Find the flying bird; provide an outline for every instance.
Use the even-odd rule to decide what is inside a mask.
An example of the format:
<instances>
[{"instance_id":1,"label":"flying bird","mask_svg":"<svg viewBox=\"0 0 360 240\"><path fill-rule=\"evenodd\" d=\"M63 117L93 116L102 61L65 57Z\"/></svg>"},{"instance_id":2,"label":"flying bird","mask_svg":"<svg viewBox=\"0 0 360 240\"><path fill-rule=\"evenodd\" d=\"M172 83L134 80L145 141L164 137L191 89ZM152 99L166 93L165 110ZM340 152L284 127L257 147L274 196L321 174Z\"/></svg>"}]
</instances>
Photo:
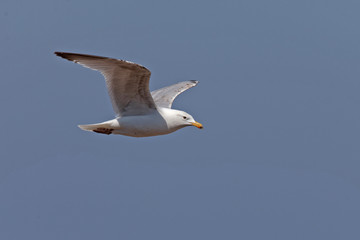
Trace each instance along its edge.
<instances>
[{"instance_id":1,"label":"flying bird","mask_svg":"<svg viewBox=\"0 0 360 240\"><path fill-rule=\"evenodd\" d=\"M82 54L59 52L55 52L56 55L63 58L94 70L100 71L104 77L108 91L116 117L113 119L101 123L85 125L78 125L82 130L105 134L117 134L135 137L144 137L168 134L187 126L194 126L200 129L204 128L201 123L196 122L191 115L183 111L172 109L172 104L175 98L184 91L197 85L199 81L185 81L150 92L149 87L149 81L151 73L148 69L138 64L122 60L104 57Z\"/></svg>"}]
</instances>

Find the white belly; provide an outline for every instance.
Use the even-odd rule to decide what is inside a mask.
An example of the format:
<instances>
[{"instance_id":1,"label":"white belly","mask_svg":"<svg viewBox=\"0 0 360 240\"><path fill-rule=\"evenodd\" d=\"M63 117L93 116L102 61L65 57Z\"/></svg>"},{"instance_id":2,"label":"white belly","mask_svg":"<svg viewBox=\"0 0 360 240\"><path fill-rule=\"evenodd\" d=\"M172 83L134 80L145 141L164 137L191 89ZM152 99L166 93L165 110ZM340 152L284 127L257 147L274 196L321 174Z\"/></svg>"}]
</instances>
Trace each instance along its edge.
<instances>
[{"instance_id":1,"label":"white belly","mask_svg":"<svg viewBox=\"0 0 360 240\"><path fill-rule=\"evenodd\" d=\"M144 137L160 135L168 134L178 129L169 129L168 125L164 119L159 115L145 115L143 116L127 116L112 120L111 125L114 130L113 130L112 134L118 134L135 137Z\"/></svg>"}]
</instances>

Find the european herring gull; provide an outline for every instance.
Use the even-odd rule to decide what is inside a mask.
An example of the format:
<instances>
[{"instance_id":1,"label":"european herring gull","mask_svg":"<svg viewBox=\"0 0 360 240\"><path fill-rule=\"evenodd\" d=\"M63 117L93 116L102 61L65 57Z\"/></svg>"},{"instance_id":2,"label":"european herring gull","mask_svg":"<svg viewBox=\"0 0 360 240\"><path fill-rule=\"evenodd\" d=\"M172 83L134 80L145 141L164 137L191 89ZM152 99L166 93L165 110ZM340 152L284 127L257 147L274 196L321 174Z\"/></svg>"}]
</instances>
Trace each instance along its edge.
<instances>
[{"instance_id":1,"label":"european herring gull","mask_svg":"<svg viewBox=\"0 0 360 240\"><path fill-rule=\"evenodd\" d=\"M149 81L151 73L148 69L138 64L127 61L104 57L90 55L61 52L55 52L56 55L63 58L94 70L100 71L105 78L107 88L112 104L114 110L117 118L100 123L78 126L83 130L104 134L117 134L135 137L144 137L168 134L187 126L194 126L200 129L203 128L202 124L196 122L191 115L183 111L172 109L172 104L175 98L184 91L197 85L198 81L185 81L150 92L149 87Z\"/></svg>"}]
</instances>

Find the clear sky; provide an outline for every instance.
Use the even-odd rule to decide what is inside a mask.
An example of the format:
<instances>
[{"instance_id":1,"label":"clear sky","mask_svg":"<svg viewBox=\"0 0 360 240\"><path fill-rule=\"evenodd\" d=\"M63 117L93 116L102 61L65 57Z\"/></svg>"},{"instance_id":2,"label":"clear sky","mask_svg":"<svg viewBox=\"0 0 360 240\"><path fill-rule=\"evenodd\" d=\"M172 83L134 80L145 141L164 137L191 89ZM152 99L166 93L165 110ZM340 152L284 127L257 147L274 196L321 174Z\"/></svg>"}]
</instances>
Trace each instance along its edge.
<instances>
[{"instance_id":1,"label":"clear sky","mask_svg":"<svg viewBox=\"0 0 360 240\"><path fill-rule=\"evenodd\" d=\"M152 239L156 240L281 239L360 239L360 109L360 56L360 1L311 0L175 1L49 1L1 0L0 5L0 60L1 66L0 99L1 119L0 150L0 240L39 240ZM152 90L184 80L198 80L200 84L175 99L174 108L185 110L205 126L203 131L191 126L169 135L140 139L121 136L108 136L82 131L76 125L106 121L114 116L102 76L98 73L56 57L53 51L67 51L120 58L142 64L152 71L150 86Z\"/></svg>"}]
</instances>

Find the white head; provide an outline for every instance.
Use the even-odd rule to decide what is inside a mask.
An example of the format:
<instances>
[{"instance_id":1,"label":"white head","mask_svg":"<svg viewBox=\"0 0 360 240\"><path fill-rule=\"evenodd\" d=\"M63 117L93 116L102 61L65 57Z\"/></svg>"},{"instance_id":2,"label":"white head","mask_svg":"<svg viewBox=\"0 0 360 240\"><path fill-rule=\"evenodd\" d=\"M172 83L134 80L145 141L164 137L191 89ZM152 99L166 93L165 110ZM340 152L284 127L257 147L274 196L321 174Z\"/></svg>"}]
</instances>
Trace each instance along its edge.
<instances>
[{"instance_id":1,"label":"white head","mask_svg":"<svg viewBox=\"0 0 360 240\"><path fill-rule=\"evenodd\" d=\"M200 129L204 128L203 127L202 124L195 121L193 117L189 114L183 111L172 109L166 108L162 108L161 112L163 116L167 122L169 129L179 129L188 126L194 126Z\"/></svg>"}]
</instances>

